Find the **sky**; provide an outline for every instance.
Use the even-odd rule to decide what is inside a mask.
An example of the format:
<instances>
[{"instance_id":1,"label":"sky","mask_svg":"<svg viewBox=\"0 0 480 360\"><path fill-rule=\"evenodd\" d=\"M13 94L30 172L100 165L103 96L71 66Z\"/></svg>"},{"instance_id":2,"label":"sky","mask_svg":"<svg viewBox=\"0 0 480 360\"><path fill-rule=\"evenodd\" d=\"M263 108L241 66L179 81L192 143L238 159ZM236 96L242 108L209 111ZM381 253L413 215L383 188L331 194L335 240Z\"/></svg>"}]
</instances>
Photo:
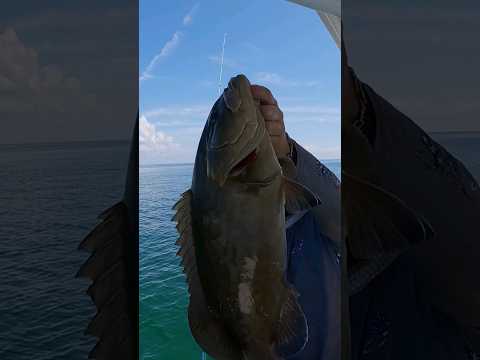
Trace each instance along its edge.
<instances>
[{"instance_id":1,"label":"sky","mask_svg":"<svg viewBox=\"0 0 480 360\"><path fill-rule=\"evenodd\" d=\"M43 142L86 141L97 140L127 140L131 138L137 113L138 75L138 7L130 0L107 0L103 1L83 0L73 0L66 2L51 0L40 1L27 0L20 2L9 2L0 14L0 117L3 121L0 133L0 144Z\"/></svg>"},{"instance_id":2,"label":"sky","mask_svg":"<svg viewBox=\"0 0 480 360\"><path fill-rule=\"evenodd\" d=\"M140 4L139 63L140 142L141 163L193 163L199 138L209 112L218 95L221 56L224 34L227 33L221 89L225 87L231 77L241 73L246 75L251 82L267 86L276 98L284 114L285 123L288 134L320 159L340 159L340 51L325 28L316 12L284 0L242 1L221 1L215 0L193 1L188 0L170 1L142 0Z\"/></svg>"}]
</instances>

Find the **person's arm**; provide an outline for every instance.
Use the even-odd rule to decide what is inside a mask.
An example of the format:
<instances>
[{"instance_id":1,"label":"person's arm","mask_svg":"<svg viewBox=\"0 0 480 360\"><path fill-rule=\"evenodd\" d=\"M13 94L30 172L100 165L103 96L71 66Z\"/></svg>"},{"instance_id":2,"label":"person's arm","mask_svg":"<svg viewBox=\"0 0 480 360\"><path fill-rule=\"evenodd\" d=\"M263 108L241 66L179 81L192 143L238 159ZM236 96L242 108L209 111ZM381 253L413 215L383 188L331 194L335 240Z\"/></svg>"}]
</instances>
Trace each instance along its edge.
<instances>
[{"instance_id":1,"label":"person's arm","mask_svg":"<svg viewBox=\"0 0 480 360\"><path fill-rule=\"evenodd\" d=\"M368 143L369 149L363 153L367 158L358 157L357 162L365 165L362 175L366 180L376 184L396 195L430 223L435 233L434 237L417 245L413 250L417 263L417 277L421 291L427 295L438 311L448 314L460 324L474 351L480 351L480 289L478 278L480 251L480 243L478 239L478 224L480 220L480 193L477 182L463 165L412 121L365 84L360 84L367 100L367 115L355 129L356 134L363 138L363 144ZM355 156L358 152L342 139L347 152L344 156Z\"/></svg>"},{"instance_id":2,"label":"person's arm","mask_svg":"<svg viewBox=\"0 0 480 360\"><path fill-rule=\"evenodd\" d=\"M340 250L340 230L341 226L340 211L341 207L340 190L340 182L336 175L316 158L293 139L289 139L293 147L296 154L296 180L311 190L321 199L321 205L313 209L316 219L325 235L333 241L338 253Z\"/></svg>"},{"instance_id":3,"label":"person's arm","mask_svg":"<svg viewBox=\"0 0 480 360\"><path fill-rule=\"evenodd\" d=\"M321 205L313 209L314 214L323 232L328 238L332 240L338 252L340 248L340 229L341 225L340 212L340 183L336 176L309 152L292 139L289 138L285 130L283 114L279 107L277 102L269 90L262 86L252 85L252 94L260 103L260 108L265 120L267 130L269 133L278 158L291 157L296 166L295 180L307 187L317 195L321 201Z\"/></svg>"}]
</instances>

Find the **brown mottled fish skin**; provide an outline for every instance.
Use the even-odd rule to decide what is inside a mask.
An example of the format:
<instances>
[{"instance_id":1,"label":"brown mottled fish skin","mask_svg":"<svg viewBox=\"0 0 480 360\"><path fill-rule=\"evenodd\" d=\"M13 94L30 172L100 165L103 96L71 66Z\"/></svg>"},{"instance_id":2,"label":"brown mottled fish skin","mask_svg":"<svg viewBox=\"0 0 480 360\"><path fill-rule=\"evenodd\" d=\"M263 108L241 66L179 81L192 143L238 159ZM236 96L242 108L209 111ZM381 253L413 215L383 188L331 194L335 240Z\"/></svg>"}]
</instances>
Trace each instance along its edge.
<instances>
[{"instance_id":1,"label":"brown mottled fish skin","mask_svg":"<svg viewBox=\"0 0 480 360\"><path fill-rule=\"evenodd\" d=\"M275 344L287 341L280 331L282 312L284 319L289 311L288 299L293 297L296 304L296 293L285 279L286 262L285 205L285 179L266 130L264 120L251 94L249 81L245 76L241 75L231 79L228 87L213 107L200 140L193 174L191 208L192 232L199 278L210 314L223 330L223 334L237 350L239 359L279 359L274 350ZM239 175L232 176L231 169L249 154L256 150L256 159L248 164ZM296 316L303 320L306 332L306 322L299 306Z\"/></svg>"}]
</instances>

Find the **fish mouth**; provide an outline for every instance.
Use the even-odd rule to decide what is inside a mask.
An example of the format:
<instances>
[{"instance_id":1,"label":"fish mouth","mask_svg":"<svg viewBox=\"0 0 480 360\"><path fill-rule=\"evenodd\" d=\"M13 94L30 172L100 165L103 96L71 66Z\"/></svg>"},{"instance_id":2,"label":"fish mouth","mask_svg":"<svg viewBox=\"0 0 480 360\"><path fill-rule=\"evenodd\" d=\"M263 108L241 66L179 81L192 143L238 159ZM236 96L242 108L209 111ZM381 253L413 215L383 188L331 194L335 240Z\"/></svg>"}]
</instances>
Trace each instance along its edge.
<instances>
[{"instance_id":1,"label":"fish mouth","mask_svg":"<svg viewBox=\"0 0 480 360\"><path fill-rule=\"evenodd\" d=\"M248 166L257 160L257 156L259 152L258 147L248 146L248 149L243 150L237 160L233 160L223 162L223 166L214 166L208 167L209 172L208 176L220 186L222 186L226 183L228 179L237 178L244 174Z\"/></svg>"},{"instance_id":2,"label":"fish mouth","mask_svg":"<svg viewBox=\"0 0 480 360\"><path fill-rule=\"evenodd\" d=\"M257 160L257 156L259 149L257 148L249 153L246 157L236 163L230 171L227 178L232 178L239 177L243 174L248 166L253 163ZM262 179L244 181L246 180L242 178L242 183L246 185L250 185L254 186L263 187L267 186L273 183L277 177L282 174L281 168L278 171L267 177Z\"/></svg>"},{"instance_id":3,"label":"fish mouth","mask_svg":"<svg viewBox=\"0 0 480 360\"><path fill-rule=\"evenodd\" d=\"M244 172L248 165L256 161L257 157L258 149L255 149L252 151L246 156L235 164L233 165L232 169L228 172L228 177L234 177L238 176Z\"/></svg>"},{"instance_id":4,"label":"fish mouth","mask_svg":"<svg viewBox=\"0 0 480 360\"><path fill-rule=\"evenodd\" d=\"M260 150L260 146L266 130L263 126L250 123L246 128L254 128L252 136L248 132L244 130L244 136L241 136L237 142L218 148L209 147L207 151L207 176L212 180L216 182L219 186L223 186L228 179L236 177L244 173L247 167L257 160ZM241 150L237 150L240 146L242 143Z\"/></svg>"}]
</instances>

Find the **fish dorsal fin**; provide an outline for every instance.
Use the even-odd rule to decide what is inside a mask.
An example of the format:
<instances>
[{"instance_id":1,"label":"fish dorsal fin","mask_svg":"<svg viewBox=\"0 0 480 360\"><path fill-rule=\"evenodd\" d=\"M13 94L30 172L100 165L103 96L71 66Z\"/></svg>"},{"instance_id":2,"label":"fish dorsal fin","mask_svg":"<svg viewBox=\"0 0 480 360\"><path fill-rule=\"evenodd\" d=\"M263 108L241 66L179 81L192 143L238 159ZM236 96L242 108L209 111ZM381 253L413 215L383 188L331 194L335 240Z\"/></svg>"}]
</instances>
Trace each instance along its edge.
<instances>
[{"instance_id":1,"label":"fish dorsal fin","mask_svg":"<svg viewBox=\"0 0 480 360\"><path fill-rule=\"evenodd\" d=\"M128 277L128 256L126 250L128 242L133 241L128 230L129 221L126 203L122 201L111 207L99 216L102 220L86 237L79 246L79 249L91 251L91 255L78 271L77 277L86 277L94 281L87 290L98 311L86 329L86 333L95 336L99 339L88 357L101 360L114 358L121 359L132 357L136 351L132 340L135 335L132 330L132 315L129 311L129 301L133 300L130 296ZM137 296L135 301L139 301Z\"/></svg>"},{"instance_id":2,"label":"fish dorsal fin","mask_svg":"<svg viewBox=\"0 0 480 360\"><path fill-rule=\"evenodd\" d=\"M275 344L277 354L283 357L291 356L303 350L308 340L308 327L306 318L297 299L299 295L293 287L287 285L287 297L281 311Z\"/></svg>"},{"instance_id":3,"label":"fish dorsal fin","mask_svg":"<svg viewBox=\"0 0 480 360\"><path fill-rule=\"evenodd\" d=\"M283 179L285 195L285 207L288 213L292 214L310 209L317 206L321 203L320 199L311 191L306 187L284 176Z\"/></svg>"},{"instance_id":4,"label":"fish dorsal fin","mask_svg":"<svg viewBox=\"0 0 480 360\"><path fill-rule=\"evenodd\" d=\"M349 202L344 206L347 225L347 239L350 252L355 259L366 259L373 258L382 253L392 253L405 250L409 246L434 236L433 230L429 224L411 209L401 200L391 193L373 184L369 183L343 172L342 177L342 193L344 201Z\"/></svg>"},{"instance_id":5,"label":"fish dorsal fin","mask_svg":"<svg viewBox=\"0 0 480 360\"><path fill-rule=\"evenodd\" d=\"M192 191L188 190L182 194L180 199L174 206L175 213L172 220L177 222L177 229L179 233L179 237L176 243L180 248L176 254L182 258L181 262L183 270L186 275L190 297L188 312L189 325L193 336L202 349L213 358L221 360L242 360L241 352L236 343L229 337L228 332L216 318L215 313L208 307L198 273L196 261L194 241L192 229L191 213Z\"/></svg>"},{"instance_id":6,"label":"fish dorsal fin","mask_svg":"<svg viewBox=\"0 0 480 360\"><path fill-rule=\"evenodd\" d=\"M179 236L175 244L179 245L179 249L176 255L181 257L181 264L183 267L183 271L186 275L189 292L191 293L192 277L193 273L196 272L196 263L191 224L191 207L192 193L190 189L181 195L181 197L173 207L175 213L171 220L177 222L176 226Z\"/></svg>"}]
</instances>

